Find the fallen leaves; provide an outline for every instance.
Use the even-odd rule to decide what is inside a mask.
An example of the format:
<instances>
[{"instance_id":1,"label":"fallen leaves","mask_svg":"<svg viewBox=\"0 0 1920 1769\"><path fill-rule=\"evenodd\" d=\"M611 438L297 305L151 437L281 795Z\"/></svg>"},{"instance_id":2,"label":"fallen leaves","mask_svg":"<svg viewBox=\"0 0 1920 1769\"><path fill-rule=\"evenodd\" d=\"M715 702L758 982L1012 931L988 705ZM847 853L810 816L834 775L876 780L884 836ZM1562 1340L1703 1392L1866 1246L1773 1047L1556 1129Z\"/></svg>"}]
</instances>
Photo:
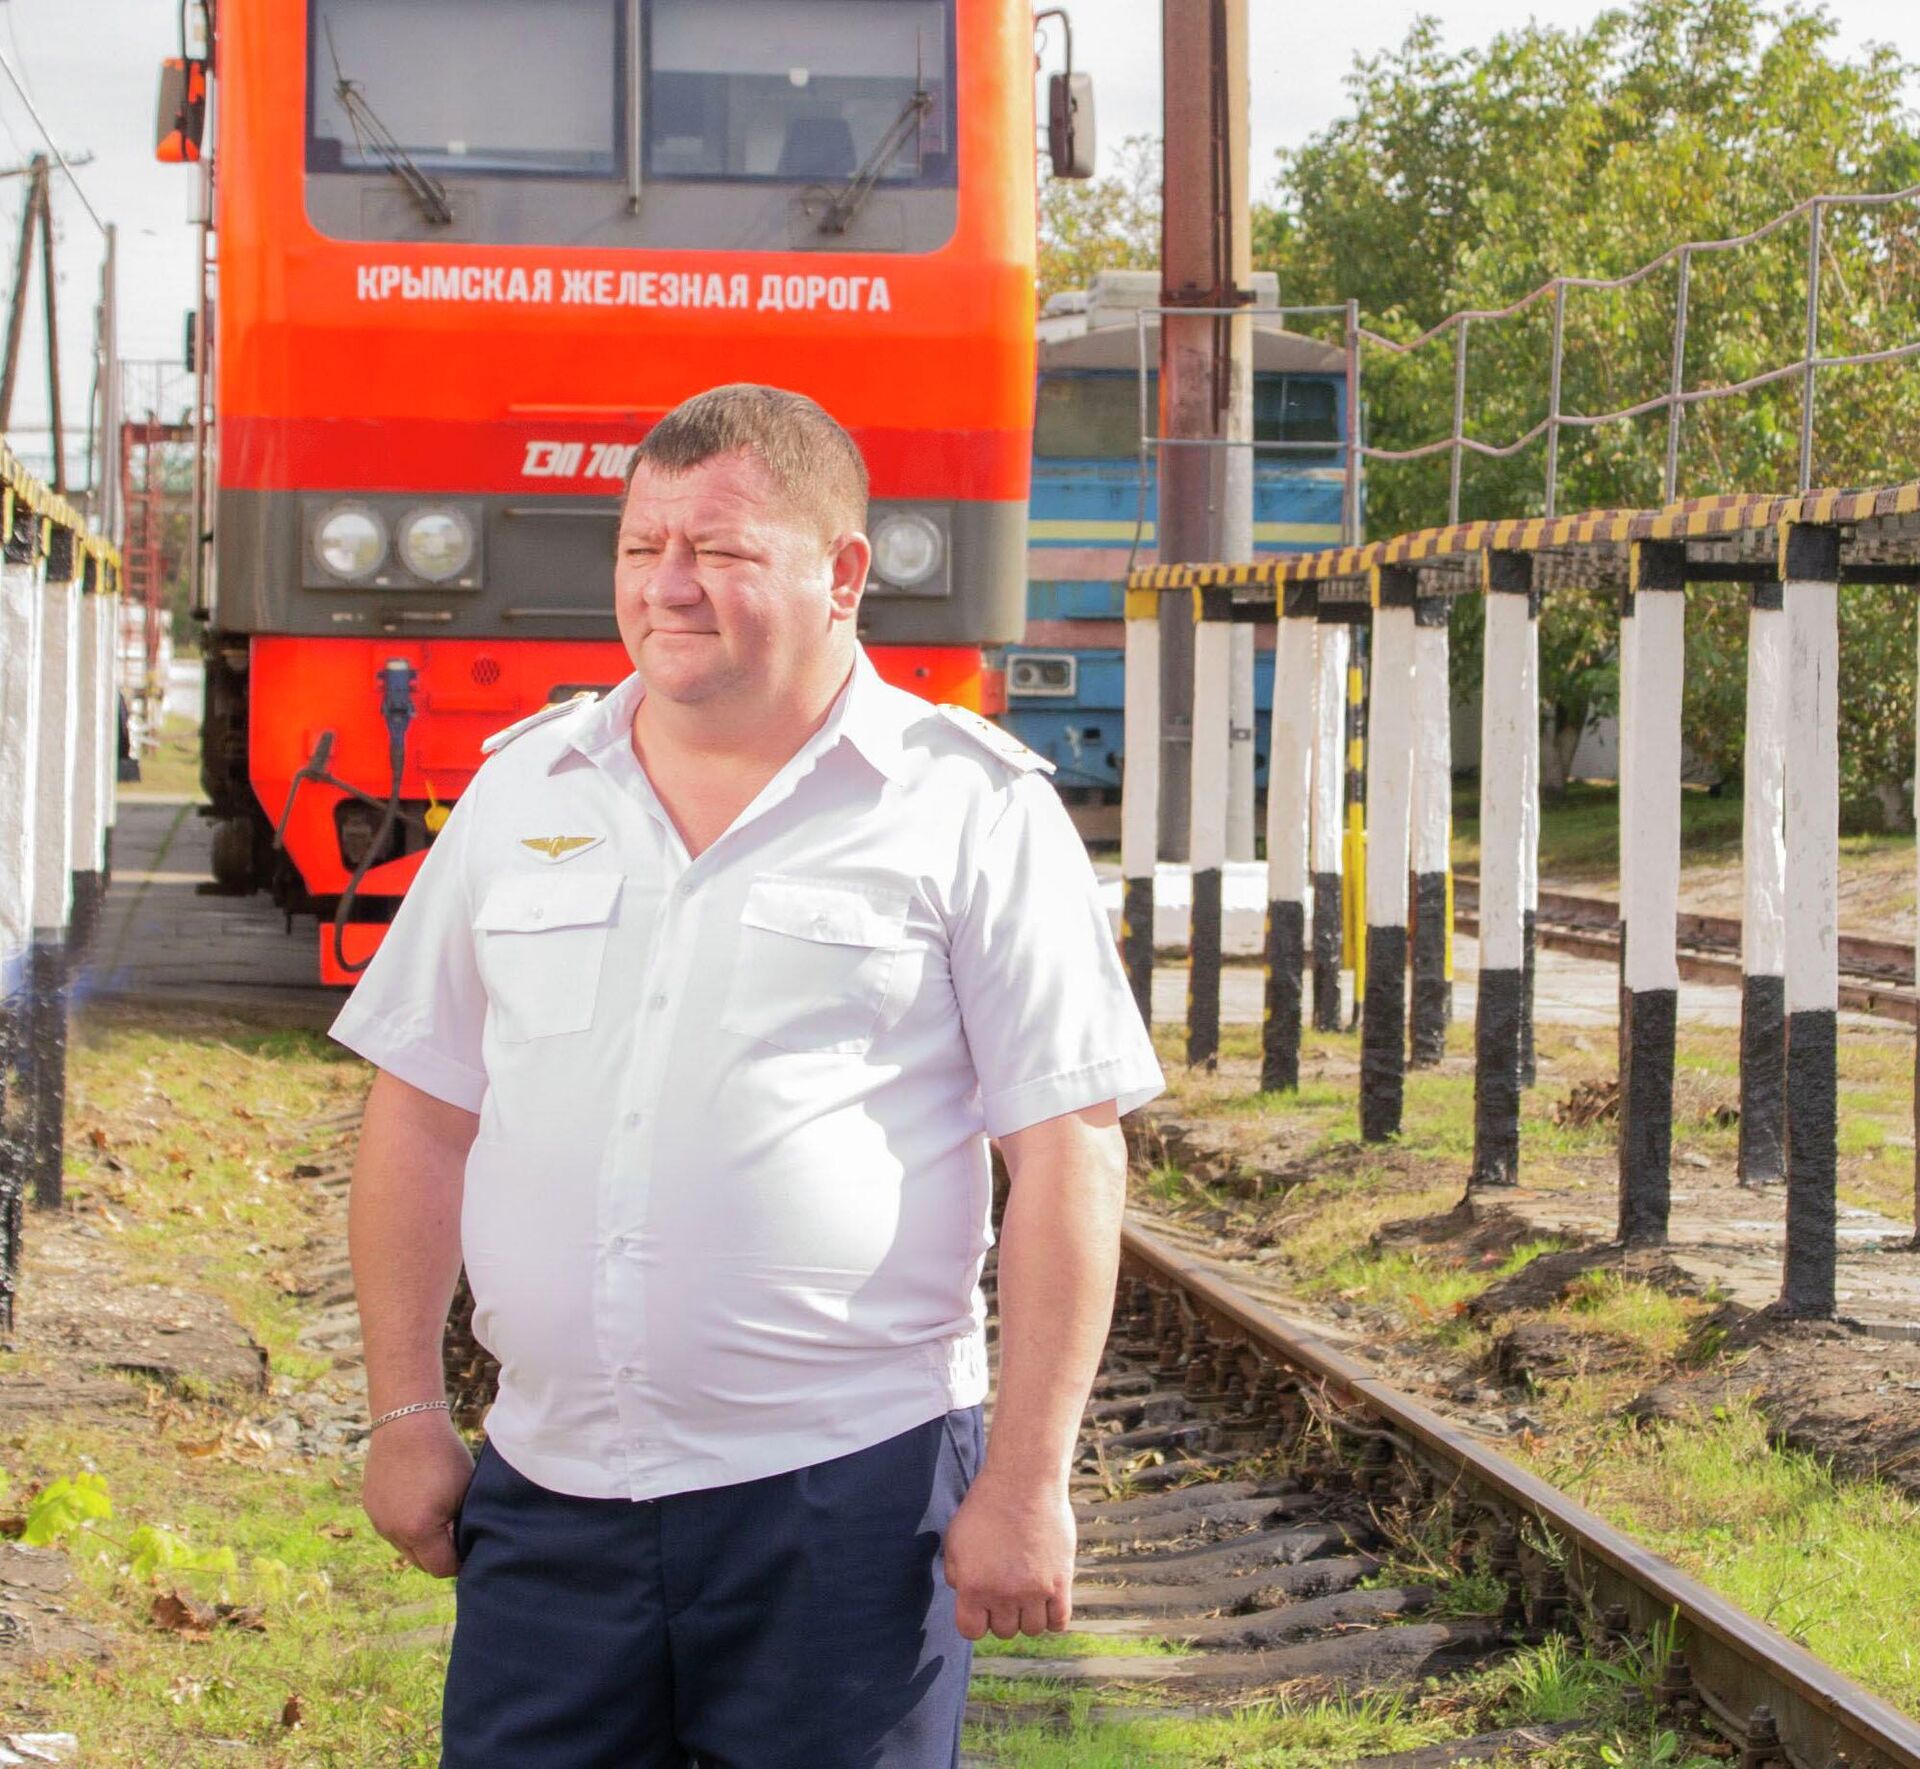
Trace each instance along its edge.
<instances>
[{"instance_id":1,"label":"fallen leaves","mask_svg":"<svg viewBox=\"0 0 1920 1769\"><path fill-rule=\"evenodd\" d=\"M256 1632L267 1632L263 1611L258 1605L237 1605L225 1602L203 1603L176 1589L161 1592L153 1599L149 1617L157 1628L190 1638L203 1639L220 1627Z\"/></svg>"}]
</instances>

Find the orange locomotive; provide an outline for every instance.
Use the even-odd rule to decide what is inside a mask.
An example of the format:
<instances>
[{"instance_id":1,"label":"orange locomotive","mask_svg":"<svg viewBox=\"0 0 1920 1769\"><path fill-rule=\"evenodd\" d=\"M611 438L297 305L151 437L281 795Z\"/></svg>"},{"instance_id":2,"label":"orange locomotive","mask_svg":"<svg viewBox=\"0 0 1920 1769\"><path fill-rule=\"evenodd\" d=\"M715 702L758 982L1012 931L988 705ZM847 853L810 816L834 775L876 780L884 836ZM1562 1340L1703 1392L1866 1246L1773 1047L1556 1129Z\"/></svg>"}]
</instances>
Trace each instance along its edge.
<instances>
[{"instance_id":1,"label":"orange locomotive","mask_svg":"<svg viewBox=\"0 0 1920 1769\"><path fill-rule=\"evenodd\" d=\"M555 698L609 685L629 669L610 614L615 504L635 440L656 415L709 384L755 379L812 393L854 431L872 467L875 571L861 624L881 673L925 695L998 711L983 651L1022 633L1034 343L1034 19L1029 0L227 0L217 11L211 180L218 281L212 375L211 555L200 609L209 624L204 767L221 882L319 914L322 978L345 983L370 955L446 811L476 771L483 736ZM163 99L162 131L177 159L199 116Z\"/></svg>"}]
</instances>

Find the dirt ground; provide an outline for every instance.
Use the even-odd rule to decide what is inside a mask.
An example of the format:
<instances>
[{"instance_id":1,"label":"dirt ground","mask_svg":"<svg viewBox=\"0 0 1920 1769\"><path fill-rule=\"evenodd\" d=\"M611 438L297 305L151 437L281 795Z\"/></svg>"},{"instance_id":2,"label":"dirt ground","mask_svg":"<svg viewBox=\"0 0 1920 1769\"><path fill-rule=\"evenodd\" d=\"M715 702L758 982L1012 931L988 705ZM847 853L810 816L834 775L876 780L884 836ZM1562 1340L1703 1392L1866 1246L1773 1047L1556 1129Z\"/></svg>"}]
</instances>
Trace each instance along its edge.
<instances>
[{"instance_id":1,"label":"dirt ground","mask_svg":"<svg viewBox=\"0 0 1920 1769\"><path fill-rule=\"evenodd\" d=\"M1330 1147L1307 1116L1151 1106L1131 1126L1136 1168L1164 1176L1149 1211L1161 1233L1222 1264L1264 1301L1380 1367L1391 1379L1476 1431L1495 1438L1540 1430L1537 1397L1557 1383L1590 1381L1616 1367L1648 1370L1643 1350L1567 1325L1565 1303L1594 1273L1613 1273L1699 1305L1690 1333L1627 1404L1639 1417L1679 1419L1745 1399L1760 1408L1778 1442L1819 1454L1850 1475L1877 1475L1920 1498L1920 1342L1875 1335L1848 1321L1789 1321L1768 1304L1778 1285L1780 1191L1742 1188L1722 1153L1690 1150L1690 1126L1714 1121L1733 1083L1685 1076L1676 1102L1674 1238L1669 1249L1626 1251L1612 1241L1615 1169L1611 1150L1566 1151L1529 1164L1530 1187L1464 1196L1463 1166L1407 1151ZM1460 1275L1475 1292L1450 1310L1481 1329L1458 1356L1408 1327L1404 1297L1389 1309L1301 1281L1319 1246L1345 1250L1324 1194L1351 1199L1352 1248L1383 1255L1414 1250L1423 1269ZM1908 1298L1920 1289L1920 1251L1890 1238L1901 1227L1881 1219L1889 1236L1844 1247L1842 1290ZM1562 1246L1481 1289L1473 1284L1546 1235ZM1226 1103L1254 1079L1230 1061L1211 1085ZM1351 1063L1320 1059L1307 1082L1350 1083ZM1172 1173L1183 1189L1165 1196Z\"/></svg>"},{"instance_id":2,"label":"dirt ground","mask_svg":"<svg viewBox=\"0 0 1920 1769\"><path fill-rule=\"evenodd\" d=\"M134 1281L114 1246L123 1226L109 1204L85 1197L58 1210L29 1210L15 1331L4 1341L10 1368L0 1388L0 1440L19 1422L57 1418L66 1426L147 1421L163 1434L188 1404L219 1403L231 1422L218 1440L193 1449L239 1461L264 1461L279 1454L353 1454L364 1424L357 1322L344 1262L347 1154L292 1169L325 1203L302 1256L274 1274L287 1294L333 1304L301 1340L304 1348L332 1358L342 1380L301 1385L297 1399L269 1373L267 1355L217 1297L199 1285ZM105 1661L113 1645L111 1631L71 1616L61 1598L75 1577L64 1552L0 1539L0 1678L38 1662L79 1655ZM23 1517L0 1514L0 1538L19 1535Z\"/></svg>"}]
</instances>

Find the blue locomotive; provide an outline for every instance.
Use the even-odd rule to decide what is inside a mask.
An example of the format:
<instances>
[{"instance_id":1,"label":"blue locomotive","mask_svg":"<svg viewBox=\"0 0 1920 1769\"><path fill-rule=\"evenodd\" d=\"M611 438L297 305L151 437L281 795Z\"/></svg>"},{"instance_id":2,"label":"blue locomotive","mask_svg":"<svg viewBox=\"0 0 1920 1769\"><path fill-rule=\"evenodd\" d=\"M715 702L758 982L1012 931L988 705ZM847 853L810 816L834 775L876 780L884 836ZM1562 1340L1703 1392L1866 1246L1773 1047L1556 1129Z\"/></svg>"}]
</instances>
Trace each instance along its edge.
<instances>
[{"instance_id":1,"label":"blue locomotive","mask_svg":"<svg viewBox=\"0 0 1920 1769\"><path fill-rule=\"evenodd\" d=\"M1039 322L1039 366L1029 527L1027 628L1024 642L1006 649L1007 727L1056 765L1055 783L1091 837L1102 821L1096 807L1118 804L1122 739L1122 587L1139 530L1138 563L1153 563L1156 507L1151 465L1142 510L1139 480L1139 308L1155 303L1160 279L1153 272L1104 272L1089 291L1054 296ZM1257 553L1317 548L1339 542L1347 422L1344 354L1339 347L1283 330L1277 313L1263 319L1260 309L1276 303L1272 277L1256 275L1254 439L1325 446L1254 454L1254 539ZM1264 782L1272 674L1271 633L1263 631L1256 659L1256 782ZM1157 323L1148 316L1146 345L1149 368L1158 358ZM1148 374L1148 420L1157 412L1157 375Z\"/></svg>"}]
</instances>

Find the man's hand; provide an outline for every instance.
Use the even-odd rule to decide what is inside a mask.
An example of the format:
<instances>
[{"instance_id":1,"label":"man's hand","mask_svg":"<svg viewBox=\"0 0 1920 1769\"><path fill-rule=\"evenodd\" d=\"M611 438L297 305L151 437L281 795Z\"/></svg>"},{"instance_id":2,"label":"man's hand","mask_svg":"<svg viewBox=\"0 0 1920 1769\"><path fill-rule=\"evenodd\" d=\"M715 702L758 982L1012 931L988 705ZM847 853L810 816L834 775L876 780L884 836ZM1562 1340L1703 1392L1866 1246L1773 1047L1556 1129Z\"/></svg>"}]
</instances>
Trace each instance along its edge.
<instances>
[{"instance_id":1,"label":"man's hand","mask_svg":"<svg viewBox=\"0 0 1920 1769\"><path fill-rule=\"evenodd\" d=\"M454 1544L454 1521L475 1469L473 1459L447 1415L436 1410L395 1420L372 1433L363 1477L362 1506L377 1532L423 1571L439 1578L454 1578L460 1567Z\"/></svg>"},{"instance_id":2,"label":"man's hand","mask_svg":"<svg viewBox=\"0 0 1920 1769\"><path fill-rule=\"evenodd\" d=\"M956 1622L962 1636L977 1641L990 1630L1001 1639L1067 1629L1071 1618L1071 1594L1076 1552L1076 1527L1065 1487L1050 1481L1034 1482L983 1470L949 1524L943 1545L946 1576L956 1595Z\"/></svg>"}]
</instances>

